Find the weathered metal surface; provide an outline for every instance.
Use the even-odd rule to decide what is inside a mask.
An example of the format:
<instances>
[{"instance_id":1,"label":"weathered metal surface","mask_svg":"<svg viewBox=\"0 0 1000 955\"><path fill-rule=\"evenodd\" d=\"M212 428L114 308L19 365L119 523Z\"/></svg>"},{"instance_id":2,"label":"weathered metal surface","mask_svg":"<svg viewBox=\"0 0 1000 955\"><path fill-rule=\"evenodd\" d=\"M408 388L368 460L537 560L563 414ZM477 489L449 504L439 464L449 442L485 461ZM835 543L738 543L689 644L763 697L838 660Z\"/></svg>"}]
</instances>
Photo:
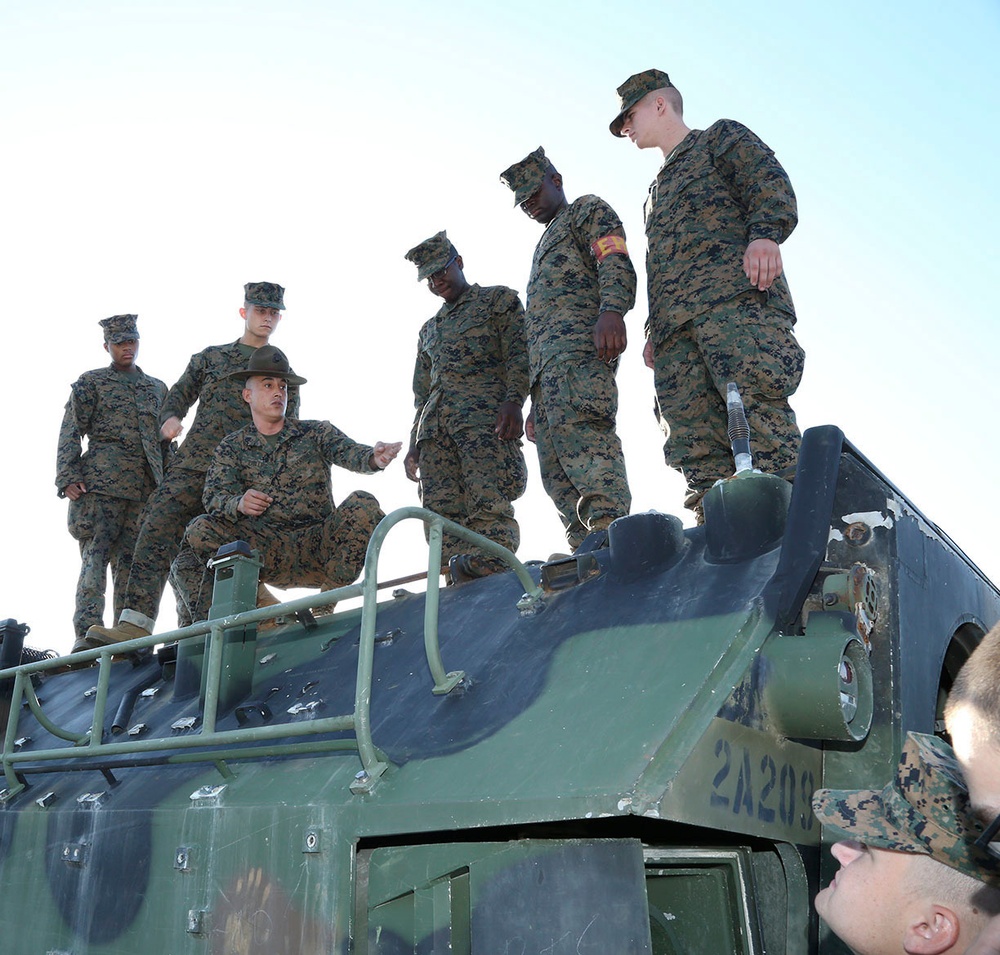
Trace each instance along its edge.
<instances>
[{"instance_id":1,"label":"weathered metal surface","mask_svg":"<svg viewBox=\"0 0 1000 955\"><path fill-rule=\"evenodd\" d=\"M463 585L376 602L377 558L388 528L377 531L363 582L343 591L365 596L364 608L253 633L260 619L304 610L309 600L240 614L255 589L233 569L234 590L209 623L176 634L197 679L181 674L164 657L112 660L112 650L82 654L100 667L49 674L44 662L0 673L12 710L4 731L5 796L0 809L0 928L17 953L341 953L553 951L690 952L833 951L809 917L809 901L821 874L819 830L808 809L817 786L880 786L890 777L906 730L932 731L953 673L984 631L1000 617L1000 595L936 527L831 428L808 433L787 513L785 489L745 471L705 509L710 527L688 529L667 515L631 515L565 562L524 568Z\"/></svg>"}]
</instances>

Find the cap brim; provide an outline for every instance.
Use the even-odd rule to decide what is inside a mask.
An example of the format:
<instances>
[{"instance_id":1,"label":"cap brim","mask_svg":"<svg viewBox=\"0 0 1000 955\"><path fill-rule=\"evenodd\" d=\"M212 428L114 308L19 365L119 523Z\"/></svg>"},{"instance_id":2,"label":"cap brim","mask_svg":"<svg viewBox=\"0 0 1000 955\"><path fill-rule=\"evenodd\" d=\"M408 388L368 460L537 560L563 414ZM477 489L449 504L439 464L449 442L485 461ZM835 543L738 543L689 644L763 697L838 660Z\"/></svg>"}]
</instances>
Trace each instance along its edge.
<instances>
[{"instance_id":1,"label":"cap brim","mask_svg":"<svg viewBox=\"0 0 1000 955\"><path fill-rule=\"evenodd\" d=\"M304 385L308 380L296 375L262 371L244 371L232 372L224 376L225 379L241 379L245 380L254 377L263 377L282 378L288 385Z\"/></svg>"},{"instance_id":2,"label":"cap brim","mask_svg":"<svg viewBox=\"0 0 1000 955\"><path fill-rule=\"evenodd\" d=\"M621 131L628 108L622 110L612 122L609 127L611 134L617 138L622 138L622 133Z\"/></svg>"},{"instance_id":3,"label":"cap brim","mask_svg":"<svg viewBox=\"0 0 1000 955\"><path fill-rule=\"evenodd\" d=\"M449 257L430 263L428 263L418 269L417 278L418 282L423 281L429 278L434 274L442 270L452 262L452 255L447 256Z\"/></svg>"},{"instance_id":4,"label":"cap brim","mask_svg":"<svg viewBox=\"0 0 1000 955\"><path fill-rule=\"evenodd\" d=\"M529 199L541 188L545 181L545 174L535 182L522 186L514 191L514 207L516 208L520 206Z\"/></svg>"},{"instance_id":5,"label":"cap brim","mask_svg":"<svg viewBox=\"0 0 1000 955\"><path fill-rule=\"evenodd\" d=\"M816 791L813 796L812 806L817 819L826 827L845 839L852 840L880 848L924 854L930 854L929 846L916 838L911 831L903 826L903 820L898 820L883 799L883 792L874 790L847 791L826 789Z\"/></svg>"}]
</instances>

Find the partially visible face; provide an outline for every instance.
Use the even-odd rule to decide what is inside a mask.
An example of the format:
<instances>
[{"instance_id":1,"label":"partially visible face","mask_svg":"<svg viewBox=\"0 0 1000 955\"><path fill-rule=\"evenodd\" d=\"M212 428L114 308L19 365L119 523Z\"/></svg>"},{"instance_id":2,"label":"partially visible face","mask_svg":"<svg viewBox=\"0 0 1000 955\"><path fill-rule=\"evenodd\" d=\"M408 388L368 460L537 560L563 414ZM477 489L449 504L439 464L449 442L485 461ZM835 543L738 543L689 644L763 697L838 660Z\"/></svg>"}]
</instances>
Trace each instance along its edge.
<instances>
[{"instance_id":1,"label":"partially visible face","mask_svg":"<svg viewBox=\"0 0 1000 955\"><path fill-rule=\"evenodd\" d=\"M949 714L948 726L953 748L962 768L966 780L973 812L984 825L989 825L1000 813L1000 741L993 741L973 707L962 704Z\"/></svg>"},{"instance_id":2,"label":"partially visible face","mask_svg":"<svg viewBox=\"0 0 1000 955\"><path fill-rule=\"evenodd\" d=\"M456 301L468 286L463 271L463 262L461 256L456 256L442 269L429 276L427 280L429 289L432 293L441 297L448 303Z\"/></svg>"},{"instance_id":3,"label":"partially visible face","mask_svg":"<svg viewBox=\"0 0 1000 955\"><path fill-rule=\"evenodd\" d=\"M246 304L240 311L240 315L244 318L246 331L251 335L266 342L282 317L282 312L278 309L252 304Z\"/></svg>"},{"instance_id":4,"label":"partially visible face","mask_svg":"<svg viewBox=\"0 0 1000 955\"><path fill-rule=\"evenodd\" d=\"M650 139L654 119L657 114L656 97L653 93L648 93L625 114L621 129L622 135L627 136L640 149L655 145Z\"/></svg>"},{"instance_id":5,"label":"partially visible face","mask_svg":"<svg viewBox=\"0 0 1000 955\"><path fill-rule=\"evenodd\" d=\"M284 378L274 377L253 376L249 378L243 392L243 398L250 406L252 412L266 421L275 422L284 417L287 404L287 383Z\"/></svg>"},{"instance_id":6,"label":"partially visible face","mask_svg":"<svg viewBox=\"0 0 1000 955\"><path fill-rule=\"evenodd\" d=\"M895 916L901 915L913 893L905 873L916 857L909 853L881 849L847 841L834 844L830 851L841 866L830 885L820 891L815 898L815 909L834 933L859 955L883 955L888 952L901 952L905 927Z\"/></svg>"},{"instance_id":7,"label":"partially visible face","mask_svg":"<svg viewBox=\"0 0 1000 955\"><path fill-rule=\"evenodd\" d=\"M134 366L139 347L138 339L129 339L118 343L105 343L105 348L111 356L112 361L116 368L123 370L129 369Z\"/></svg>"},{"instance_id":8,"label":"partially visible face","mask_svg":"<svg viewBox=\"0 0 1000 955\"><path fill-rule=\"evenodd\" d=\"M551 172L544 179L542 184L534 193L521 203L521 208L529 217L546 226L566 204L566 200L562 187L561 175Z\"/></svg>"}]
</instances>

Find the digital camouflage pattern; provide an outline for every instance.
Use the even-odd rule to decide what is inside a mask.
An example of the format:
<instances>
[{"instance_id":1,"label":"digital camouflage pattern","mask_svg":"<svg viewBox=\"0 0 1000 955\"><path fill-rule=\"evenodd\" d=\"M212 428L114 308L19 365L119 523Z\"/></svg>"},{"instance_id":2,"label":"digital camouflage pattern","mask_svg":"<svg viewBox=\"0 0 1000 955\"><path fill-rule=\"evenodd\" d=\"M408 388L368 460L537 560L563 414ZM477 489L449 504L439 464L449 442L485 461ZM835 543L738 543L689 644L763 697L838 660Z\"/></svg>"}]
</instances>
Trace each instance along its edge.
<instances>
[{"instance_id":1,"label":"digital camouflage pattern","mask_svg":"<svg viewBox=\"0 0 1000 955\"><path fill-rule=\"evenodd\" d=\"M370 467L373 448L353 441L328 421L286 419L285 426L272 442L251 424L226 438L218 448L206 479L203 503L208 513L191 522L184 539L204 565L221 545L237 539L245 540L262 554L261 580L282 587L318 586L325 590L352 582L361 570L370 534L384 515L375 498L364 492L353 492L338 509L333 503L330 468L335 465L364 474L380 473ZM238 513L238 503L247 489L262 491L275 499L263 515L250 517ZM209 586L194 603L203 620L211 597Z\"/></svg>"},{"instance_id":2,"label":"digital camouflage pattern","mask_svg":"<svg viewBox=\"0 0 1000 955\"><path fill-rule=\"evenodd\" d=\"M595 356L593 333L599 313L611 311L624 315L634 306L636 291L636 274L628 254L610 254L598 263L590 246L608 235L625 236L621 220L610 206L597 196L585 195L572 202L547 225L534 253L529 280L525 321L531 382L535 382L543 368L551 362L573 361Z\"/></svg>"},{"instance_id":3,"label":"digital camouflage pattern","mask_svg":"<svg viewBox=\"0 0 1000 955\"><path fill-rule=\"evenodd\" d=\"M534 192L540 188L548 172L553 167L549 159L545 156L544 149L540 146L523 159L509 167L500 176L501 181L514 192L514 206L518 206L529 198Z\"/></svg>"},{"instance_id":4,"label":"digital camouflage pattern","mask_svg":"<svg viewBox=\"0 0 1000 955\"><path fill-rule=\"evenodd\" d=\"M98 321L103 329L105 343L119 344L125 341L139 339L139 334L137 328L137 314L120 314Z\"/></svg>"},{"instance_id":5,"label":"digital camouflage pattern","mask_svg":"<svg viewBox=\"0 0 1000 955\"><path fill-rule=\"evenodd\" d=\"M64 496L64 487L82 481L89 491L135 501L144 501L152 488L162 480L165 449L159 433L159 408L167 393L165 384L136 368L134 375L120 372L110 366L86 372L72 385L59 434L55 483L59 497ZM87 437L87 451L82 453L82 438Z\"/></svg>"},{"instance_id":6,"label":"digital camouflage pattern","mask_svg":"<svg viewBox=\"0 0 1000 955\"><path fill-rule=\"evenodd\" d=\"M761 238L784 242L797 223L796 199L788 177L770 149L747 128L731 120L720 120L704 131L692 130L667 158L651 186L645 207L649 312L647 330L654 347L654 375L660 419L670 432L663 451L668 464L683 471L690 487L686 506L696 508L705 490L732 470L725 406L726 375L738 385L747 407L758 466L770 469L795 463L800 435L786 397L796 391L805 356L791 331L796 315L783 273L765 294L753 291L743 270L743 256L749 242ZM680 331L689 322L697 327Z\"/></svg>"},{"instance_id":7,"label":"digital camouflage pattern","mask_svg":"<svg viewBox=\"0 0 1000 955\"><path fill-rule=\"evenodd\" d=\"M69 505L68 521L70 533L80 543L81 569L77 584L74 623L76 637L82 637L90 625L103 623L107 570L111 566L115 612L121 612L142 508L154 487L162 481L168 445L160 440L158 412L167 390L165 383L136 369L131 375L108 367L84 373L71 387L58 439L56 485L61 498L67 485L82 482L88 491ZM87 452L81 452L83 437L87 439Z\"/></svg>"},{"instance_id":8,"label":"digital camouflage pattern","mask_svg":"<svg viewBox=\"0 0 1000 955\"><path fill-rule=\"evenodd\" d=\"M244 287L246 303L268 308L273 308L283 311L285 307L283 301L284 288L275 283L265 282L258 282L254 283L246 283Z\"/></svg>"},{"instance_id":9,"label":"digital camouflage pattern","mask_svg":"<svg viewBox=\"0 0 1000 955\"><path fill-rule=\"evenodd\" d=\"M617 388L613 369L594 356L577 362L548 366L531 391L535 425L535 441L544 488L556 507L571 547L576 549L590 532L606 528L613 520L629 513L631 498L620 439L615 430L617 407Z\"/></svg>"},{"instance_id":10,"label":"digital camouflage pattern","mask_svg":"<svg viewBox=\"0 0 1000 955\"><path fill-rule=\"evenodd\" d=\"M448 240L446 231L440 231L430 238L413 247L405 254L405 258L417 265L417 281L424 281L435 273L444 269L458 254L453 244Z\"/></svg>"},{"instance_id":11,"label":"digital camouflage pattern","mask_svg":"<svg viewBox=\"0 0 1000 955\"><path fill-rule=\"evenodd\" d=\"M197 401L198 405L195 417L178 451L176 466L204 472L208 470L216 447L225 436L245 426L251 419L249 406L242 397L248 361L256 349L238 341L228 345L211 346L192 356L184 372L170 390L161 410L160 423L173 416L182 419ZM288 416L297 417L299 406L299 391L295 385L288 388Z\"/></svg>"},{"instance_id":12,"label":"digital camouflage pattern","mask_svg":"<svg viewBox=\"0 0 1000 955\"><path fill-rule=\"evenodd\" d=\"M153 632L162 594L174 560L178 555L185 527L188 522L203 511L201 500L205 476L203 472L172 465L149 499L142 516L124 597L124 607L117 619L135 624ZM182 585L178 603L189 602ZM184 578L178 575L175 579L182 584Z\"/></svg>"},{"instance_id":13,"label":"digital camouflage pattern","mask_svg":"<svg viewBox=\"0 0 1000 955\"><path fill-rule=\"evenodd\" d=\"M652 69L630 76L616 91L619 99L617 115L609 127L612 134L617 137L621 137L624 115L644 97L651 92L672 87L668 74L658 69Z\"/></svg>"},{"instance_id":14,"label":"digital camouflage pattern","mask_svg":"<svg viewBox=\"0 0 1000 955\"><path fill-rule=\"evenodd\" d=\"M649 329L655 342L667 334L669 330L746 291L750 287L741 262L748 243L762 237L782 244L798 223L796 201L790 180L771 149L746 127L731 120L719 120L706 130L692 130L664 162L649 190L644 212L647 241L647 273L649 308ZM775 281L768 295L768 305L795 314L784 274Z\"/></svg>"},{"instance_id":15,"label":"digital camouflage pattern","mask_svg":"<svg viewBox=\"0 0 1000 955\"><path fill-rule=\"evenodd\" d=\"M571 202L547 226L535 250L529 281L525 321L538 455L544 487L557 508L571 546L575 548L590 531L604 528L615 518L628 514L631 501L621 444L615 430L617 390L612 369L598 361L592 334L600 312L611 311L624 315L635 303L636 275L628 254L609 254L598 262L590 247L600 239L610 235L625 237L619 217L606 202L590 194Z\"/></svg>"},{"instance_id":16,"label":"digital camouflage pattern","mask_svg":"<svg viewBox=\"0 0 1000 955\"><path fill-rule=\"evenodd\" d=\"M70 533L78 540L81 558L81 568L76 587L73 621L75 637L80 640L91 626L103 624L106 601L107 572L110 567L112 580L114 621L124 608L125 594L144 503L89 491L75 502L70 502Z\"/></svg>"},{"instance_id":17,"label":"digital camouflage pattern","mask_svg":"<svg viewBox=\"0 0 1000 955\"><path fill-rule=\"evenodd\" d=\"M528 392L528 365L524 327L524 311L516 292L503 286L483 287L472 283L456 302L443 304L436 314L423 325L419 333L413 380L414 401L416 412L411 433L411 444L457 428L471 427L492 432L500 404L509 401L521 407Z\"/></svg>"},{"instance_id":18,"label":"digital camouflage pattern","mask_svg":"<svg viewBox=\"0 0 1000 955\"><path fill-rule=\"evenodd\" d=\"M374 496L364 491L354 491L343 500L334 514L322 522L294 529L283 529L277 526L246 527L246 522L260 519L242 517L238 523L202 515L190 524L185 542L198 557L199 570L195 577L185 577L185 588L191 595L192 620L206 620L211 606L214 580L211 571L202 568L221 546L236 539L245 540L260 553L264 562L259 580L283 589L307 587L329 590L348 585L356 580L362 570L369 540L376 527L385 515Z\"/></svg>"},{"instance_id":19,"label":"digital camouflage pattern","mask_svg":"<svg viewBox=\"0 0 1000 955\"><path fill-rule=\"evenodd\" d=\"M471 428L456 428L420 443L420 499L423 506L516 552L520 542L519 526L514 516L513 501L521 497L526 489L527 471L520 440L502 441L493 433ZM442 546L443 563L457 553L480 553L474 546L445 534Z\"/></svg>"},{"instance_id":20,"label":"digital camouflage pattern","mask_svg":"<svg viewBox=\"0 0 1000 955\"><path fill-rule=\"evenodd\" d=\"M794 336L789 314L766 306L766 294L753 289L718 306L715 310L673 330L664 341L654 346L654 377L657 384L657 415L665 436L664 453L667 464L681 471L689 485L685 505L696 511L705 492L720 478L733 473L726 398L727 382L738 382L749 426L755 467L771 474L796 464L800 432L787 398L800 385L805 355Z\"/></svg>"},{"instance_id":21,"label":"digital camouflage pattern","mask_svg":"<svg viewBox=\"0 0 1000 955\"><path fill-rule=\"evenodd\" d=\"M501 441L494 431L501 403L512 402L520 409L528 392L528 370L522 306L516 292L504 286L484 287L472 283L455 303L446 303L420 328L413 380L415 415L409 445L419 447L421 505L515 551L521 541L511 502L523 495L528 477L520 441ZM471 550L468 544L446 536L443 545L443 558Z\"/></svg>"},{"instance_id":22,"label":"digital camouflage pattern","mask_svg":"<svg viewBox=\"0 0 1000 955\"><path fill-rule=\"evenodd\" d=\"M238 522L246 519L237 509L244 492L252 488L272 496L274 500L263 515L252 519L263 524L289 528L306 526L326 519L334 514L330 469L334 465L359 473L374 474L370 464L374 448L354 441L329 422L287 418L273 445L251 424L228 436L218 447L206 478L203 498L204 512Z\"/></svg>"},{"instance_id":23,"label":"digital camouflage pattern","mask_svg":"<svg viewBox=\"0 0 1000 955\"><path fill-rule=\"evenodd\" d=\"M250 409L242 394L247 364L255 349L238 341L227 345L211 346L192 356L183 374L167 395L160 413L160 423L172 416L182 418L197 401L196 416L163 482L150 498L140 528L120 619L152 631L171 564L179 552L186 524L203 512L202 500L205 477L217 445L227 435L245 426L251 419ZM297 414L300 398L297 385L288 388L288 415Z\"/></svg>"},{"instance_id":24,"label":"digital camouflage pattern","mask_svg":"<svg viewBox=\"0 0 1000 955\"><path fill-rule=\"evenodd\" d=\"M1000 860L974 845L983 828L970 813L968 795L962 774L951 748L938 737L909 732L894 780L881 790L846 791L822 789L813 794L813 810L820 822L842 838L880 848L926 855L975 879L1000 887Z\"/></svg>"}]
</instances>

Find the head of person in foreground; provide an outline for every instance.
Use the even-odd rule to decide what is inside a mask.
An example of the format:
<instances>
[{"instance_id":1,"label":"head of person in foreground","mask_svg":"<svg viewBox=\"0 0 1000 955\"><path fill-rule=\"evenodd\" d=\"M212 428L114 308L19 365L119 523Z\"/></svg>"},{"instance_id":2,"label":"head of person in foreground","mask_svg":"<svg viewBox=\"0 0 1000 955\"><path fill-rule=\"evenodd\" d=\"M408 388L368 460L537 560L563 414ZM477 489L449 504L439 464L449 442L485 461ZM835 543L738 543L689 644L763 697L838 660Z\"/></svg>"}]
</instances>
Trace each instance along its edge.
<instances>
[{"instance_id":1,"label":"head of person in foreground","mask_svg":"<svg viewBox=\"0 0 1000 955\"><path fill-rule=\"evenodd\" d=\"M910 733L894 778L883 790L819 790L813 796L813 808L819 821L840 839L830 850L840 866L831 883L817 894L814 905L823 922L858 955L939 955L964 952L993 915L1000 913L1000 859L975 844L983 829L969 813L968 798L961 772L949 746L935 737Z\"/></svg>"}]
</instances>

